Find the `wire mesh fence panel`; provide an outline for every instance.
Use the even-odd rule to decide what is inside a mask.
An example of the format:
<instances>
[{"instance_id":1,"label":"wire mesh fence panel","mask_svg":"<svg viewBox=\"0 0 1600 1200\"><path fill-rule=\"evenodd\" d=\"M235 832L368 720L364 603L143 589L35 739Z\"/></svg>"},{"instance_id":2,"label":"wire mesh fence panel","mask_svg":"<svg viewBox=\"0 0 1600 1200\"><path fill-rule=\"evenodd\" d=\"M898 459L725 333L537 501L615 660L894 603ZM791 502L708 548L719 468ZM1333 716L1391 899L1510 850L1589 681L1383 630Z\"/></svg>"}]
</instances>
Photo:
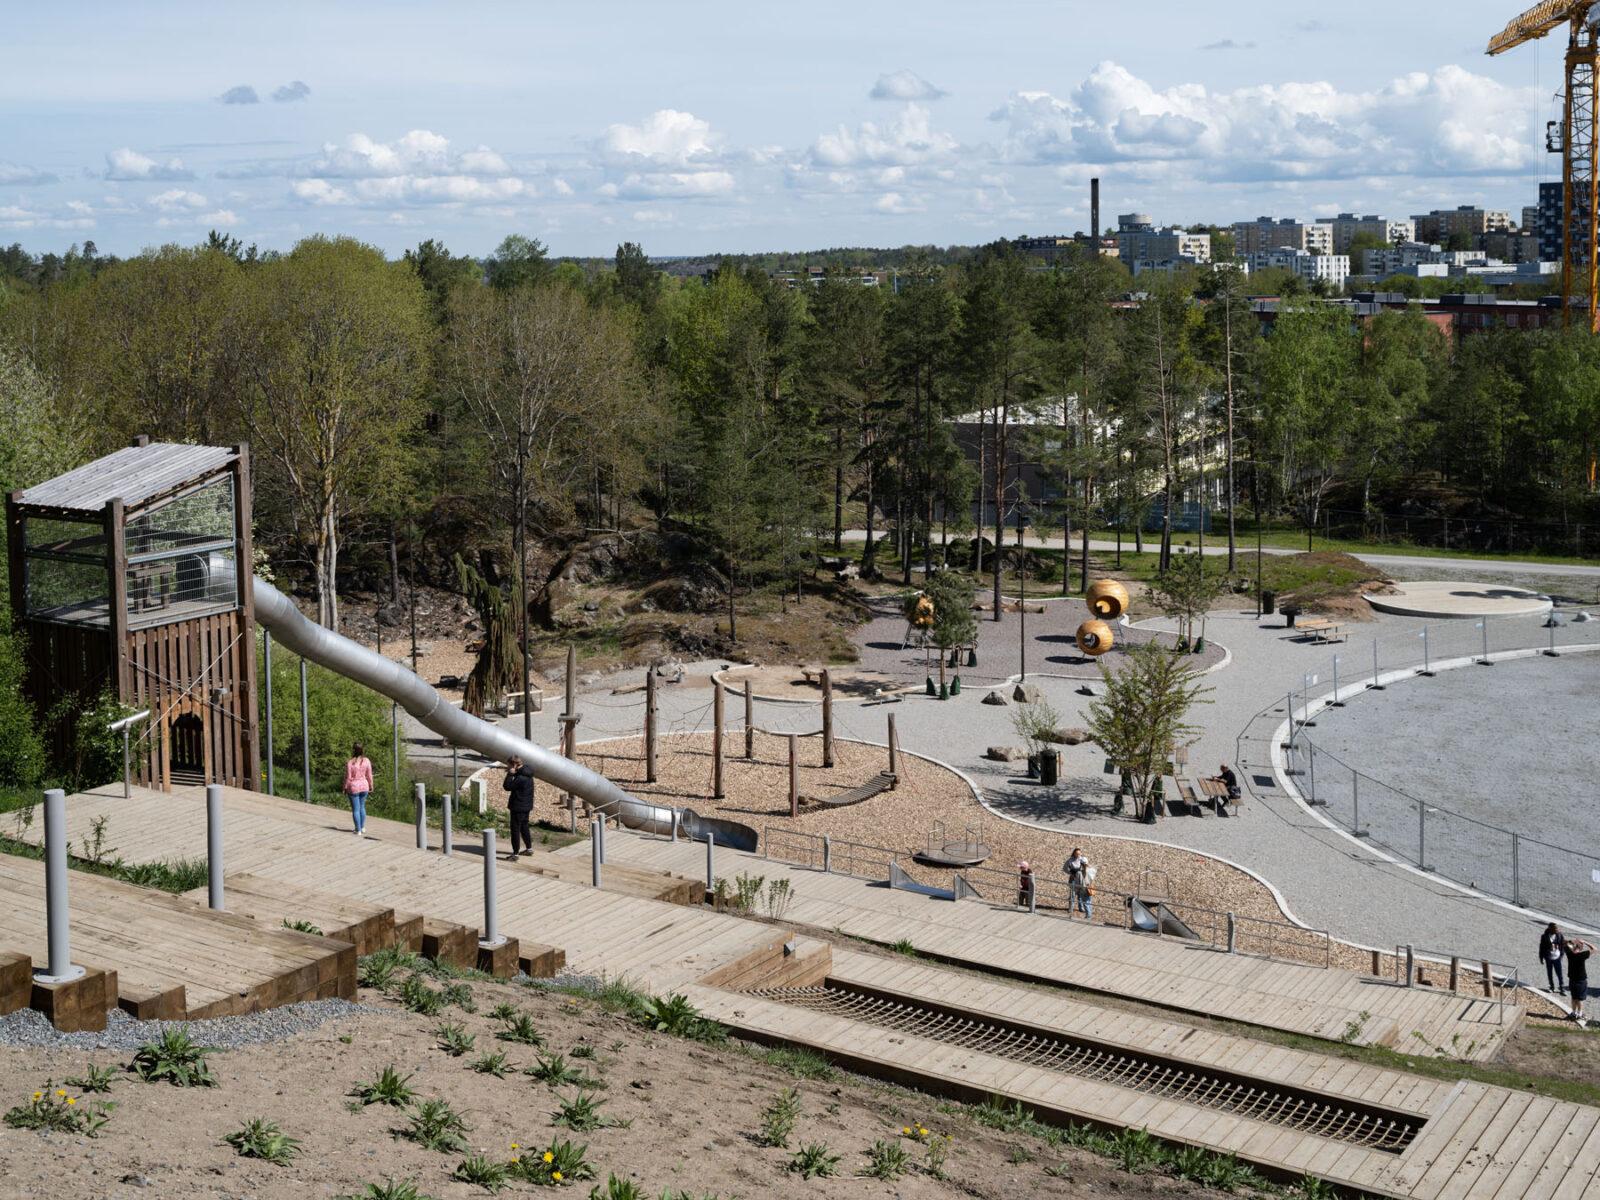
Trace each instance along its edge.
<instances>
[{"instance_id":1,"label":"wire mesh fence panel","mask_svg":"<svg viewBox=\"0 0 1600 1200\"><path fill-rule=\"evenodd\" d=\"M1517 903L1600 929L1600 856L1519 835L1514 858L1517 869Z\"/></svg>"}]
</instances>

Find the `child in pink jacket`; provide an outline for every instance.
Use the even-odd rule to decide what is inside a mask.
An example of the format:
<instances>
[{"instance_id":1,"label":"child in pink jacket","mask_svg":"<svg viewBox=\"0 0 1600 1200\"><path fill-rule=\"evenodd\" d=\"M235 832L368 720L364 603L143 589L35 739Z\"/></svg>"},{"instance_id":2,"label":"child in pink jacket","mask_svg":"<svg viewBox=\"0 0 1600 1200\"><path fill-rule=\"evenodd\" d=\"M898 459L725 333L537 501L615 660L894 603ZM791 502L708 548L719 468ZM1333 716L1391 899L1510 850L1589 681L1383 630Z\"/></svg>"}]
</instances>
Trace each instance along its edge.
<instances>
[{"instance_id":1,"label":"child in pink jacket","mask_svg":"<svg viewBox=\"0 0 1600 1200\"><path fill-rule=\"evenodd\" d=\"M373 787L373 769L361 743L355 743L352 750L352 756L347 762L343 789L350 801L355 834L359 836L363 833L366 819L366 800Z\"/></svg>"}]
</instances>

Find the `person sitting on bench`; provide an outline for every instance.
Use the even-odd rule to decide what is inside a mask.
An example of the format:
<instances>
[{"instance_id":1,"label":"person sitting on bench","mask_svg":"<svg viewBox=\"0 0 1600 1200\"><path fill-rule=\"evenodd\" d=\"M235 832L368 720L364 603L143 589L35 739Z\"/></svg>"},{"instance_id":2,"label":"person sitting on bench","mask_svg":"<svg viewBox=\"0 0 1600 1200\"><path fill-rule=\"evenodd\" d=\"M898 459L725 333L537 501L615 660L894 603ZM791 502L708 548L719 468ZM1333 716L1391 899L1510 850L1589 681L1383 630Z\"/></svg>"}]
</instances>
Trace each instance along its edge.
<instances>
[{"instance_id":1,"label":"person sitting on bench","mask_svg":"<svg viewBox=\"0 0 1600 1200\"><path fill-rule=\"evenodd\" d=\"M1212 778L1226 788L1228 799L1237 801L1242 795L1236 774L1226 763L1221 763L1219 769L1219 774Z\"/></svg>"}]
</instances>

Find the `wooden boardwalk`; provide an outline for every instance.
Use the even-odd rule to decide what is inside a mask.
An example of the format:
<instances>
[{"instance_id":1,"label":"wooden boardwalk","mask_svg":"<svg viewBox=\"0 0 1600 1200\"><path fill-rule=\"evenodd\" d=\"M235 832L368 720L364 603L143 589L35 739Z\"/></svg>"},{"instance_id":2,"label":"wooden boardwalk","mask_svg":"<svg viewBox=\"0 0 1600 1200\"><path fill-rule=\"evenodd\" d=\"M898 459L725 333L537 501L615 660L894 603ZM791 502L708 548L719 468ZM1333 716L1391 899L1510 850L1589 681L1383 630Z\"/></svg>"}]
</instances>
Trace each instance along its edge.
<instances>
[{"instance_id":1,"label":"wooden boardwalk","mask_svg":"<svg viewBox=\"0 0 1600 1200\"><path fill-rule=\"evenodd\" d=\"M972 1099L993 1095L1025 1104L1043 1119L1141 1128L1166 1141L1229 1153L1279 1176L1313 1176L1350 1189L1409 1200L1595 1200L1600 1194L1600 1110L1486 1085L1436 1081L1308 1052L1270 1047L1242 1038L1098 1008L1033 989L953 973L915 962L836 950L830 980L950 1012L1091 1041L1199 1069L1246 1077L1346 1106L1399 1114L1421 1124L1411 1143L1397 1154L1210 1107L1038 1067L902 1031L887 1036L883 1029L761 997L697 985L689 993L700 1009L750 1037L809 1046L867 1074L910 1081L931 1091Z\"/></svg>"},{"instance_id":2,"label":"wooden boardwalk","mask_svg":"<svg viewBox=\"0 0 1600 1200\"><path fill-rule=\"evenodd\" d=\"M1490 1059L1523 1016L1521 1007L1506 1002L1501 1026L1499 1002L1424 988L1409 989L1353 972L1240 955L1105 926L1038 915L977 900L955 902L719 848L716 873L731 879L741 872L790 879L794 898L784 919L796 924L840 932L886 945L907 939L920 953L1006 975L1123 997L1173 1009L1360 1045L1380 1045L1411 1053L1479 1060ZM676 843L619 831L607 834L609 858L686 875L704 871L704 844Z\"/></svg>"}]
</instances>

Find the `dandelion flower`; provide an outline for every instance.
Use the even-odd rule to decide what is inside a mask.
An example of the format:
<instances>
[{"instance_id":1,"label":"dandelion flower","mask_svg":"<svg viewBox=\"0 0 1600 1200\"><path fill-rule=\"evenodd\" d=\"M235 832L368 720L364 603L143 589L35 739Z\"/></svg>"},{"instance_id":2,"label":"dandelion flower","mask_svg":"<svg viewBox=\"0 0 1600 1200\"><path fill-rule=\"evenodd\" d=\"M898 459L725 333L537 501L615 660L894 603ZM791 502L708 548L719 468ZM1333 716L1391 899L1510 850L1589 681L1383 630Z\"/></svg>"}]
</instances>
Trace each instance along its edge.
<instances>
[{"instance_id":1,"label":"dandelion flower","mask_svg":"<svg viewBox=\"0 0 1600 1200\"><path fill-rule=\"evenodd\" d=\"M911 1127L907 1126L902 1128L902 1134L908 1136L912 1133Z\"/></svg>"},{"instance_id":2,"label":"dandelion flower","mask_svg":"<svg viewBox=\"0 0 1600 1200\"><path fill-rule=\"evenodd\" d=\"M547 1151L542 1155L543 1162L548 1163L546 1164L553 1162L553 1152Z\"/></svg>"},{"instance_id":3,"label":"dandelion flower","mask_svg":"<svg viewBox=\"0 0 1600 1200\"><path fill-rule=\"evenodd\" d=\"M65 1090L61 1089L57 1089L55 1093L56 1097L64 1097L66 1094Z\"/></svg>"},{"instance_id":4,"label":"dandelion flower","mask_svg":"<svg viewBox=\"0 0 1600 1200\"><path fill-rule=\"evenodd\" d=\"M75 1105L77 1099L73 1097L67 1097L65 1102L69 1106Z\"/></svg>"},{"instance_id":5,"label":"dandelion flower","mask_svg":"<svg viewBox=\"0 0 1600 1200\"><path fill-rule=\"evenodd\" d=\"M42 1091L34 1091L32 1099L36 1102L41 1100L43 1095Z\"/></svg>"},{"instance_id":6,"label":"dandelion flower","mask_svg":"<svg viewBox=\"0 0 1600 1200\"><path fill-rule=\"evenodd\" d=\"M557 1182L561 1182L563 1179L563 1174L559 1171L554 1171L552 1174L552 1179Z\"/></svg>"},{"instance_id":7,"label":"dandelion flower","mask_svg":"<svg viewBox=\"0 0 1600 1200\"><path fill-rule=\"evenodd\" d=\"M515 1165L520 1163L520 1157L514 1155L510 1160L511 1164Z\"/></svg>"}]
</instances>

